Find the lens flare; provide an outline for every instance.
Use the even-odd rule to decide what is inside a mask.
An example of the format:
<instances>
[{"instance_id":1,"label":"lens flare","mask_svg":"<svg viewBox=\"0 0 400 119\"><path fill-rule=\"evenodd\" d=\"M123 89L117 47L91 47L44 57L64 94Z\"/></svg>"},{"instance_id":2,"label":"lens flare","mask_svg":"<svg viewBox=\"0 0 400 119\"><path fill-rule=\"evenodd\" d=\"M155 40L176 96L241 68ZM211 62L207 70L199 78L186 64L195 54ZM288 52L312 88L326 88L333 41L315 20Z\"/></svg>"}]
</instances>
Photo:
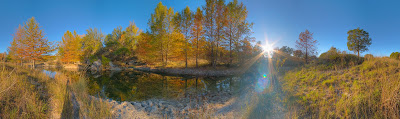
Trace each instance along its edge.
<instances>
[{"instance_id":1,"label":"lens flare","mask_svg":"<svg viewBox=\"0 0 400 119\"><path fill-rule=\"evenodd\" d=\"M262 77L263 78L258 78L257 82L255 86L255 91L259 93L264 92L265 89L269 88L270 82L270 81L265 73Z\"/></svg>"}]
</instances>

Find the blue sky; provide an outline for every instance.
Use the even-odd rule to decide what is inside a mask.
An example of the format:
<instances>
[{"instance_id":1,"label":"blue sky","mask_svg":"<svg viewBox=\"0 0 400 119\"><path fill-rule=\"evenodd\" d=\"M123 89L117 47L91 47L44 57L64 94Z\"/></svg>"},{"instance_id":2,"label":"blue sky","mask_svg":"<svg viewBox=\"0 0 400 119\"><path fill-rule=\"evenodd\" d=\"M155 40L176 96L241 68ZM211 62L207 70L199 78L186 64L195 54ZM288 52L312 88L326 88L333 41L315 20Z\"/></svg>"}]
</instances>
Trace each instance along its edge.
<instances>
[{"instance_id":1,"label":"blue sky","mask_svg":"<svg viewBox=\"0 0 400 119\"><path fill-rule=\"evenodd\" d=\"M347 50L347 31L359 27L369 32L372 39L372 44L369 51L362 54L371 53L378 56L388 56L391 52L400 51L400 28L400 2L394 1L351 0L350 0L246 0L242 2L247 6L249 13L248 20L254 22L253 35L257 41L265 42L266 38L270 42L276 42L275 46L287 46L295 48L295 41L298 39L299 33L307 29L314 33L314 39L319 41L318 49L319 53L327 51L332 46L336 47L342 50ZM101 29L104 34L112 33L110 32L118 26L127 27L130 21L134 21L139 28L144 30L148 29L147 22L150 16L159 0L103 1L87 1L83 0L79 1L53 0L46 1L20 0L4 0L0 2L0 52L4 52L10 44L12 40L12 35L17 27L31 17L35 17L44 31L49 41L60 41L65 31L69 30L71 31L75 30L80 34L86 34L85 30L90 27ZM205 4L205 0L161 0L163 4L174 8L175 11L181 11L184 7L189 6L193 10Z\"/></svg>"}]
</instances>

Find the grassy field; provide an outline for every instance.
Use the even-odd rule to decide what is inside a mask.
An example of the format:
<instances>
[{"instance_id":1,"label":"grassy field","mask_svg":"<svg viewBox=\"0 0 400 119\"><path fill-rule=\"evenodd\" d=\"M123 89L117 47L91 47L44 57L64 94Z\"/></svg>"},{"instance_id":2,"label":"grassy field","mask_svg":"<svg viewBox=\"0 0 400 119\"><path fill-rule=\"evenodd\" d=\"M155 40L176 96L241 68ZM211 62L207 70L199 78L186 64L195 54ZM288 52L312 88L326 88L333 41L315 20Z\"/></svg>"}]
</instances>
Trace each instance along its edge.
<instances>
[{"instance_id":1,"label":"grassy field","mask_svg":"<svg viewBox=\"0 0 400 119\"><path fill-rule=\"evenodd\" d=\"M282 88L285 93L285 97L284 101L288 108L289 115L292 117L305 118L400 118L400 61L387 58L368 58L360 64L354 63L349 64L345 67L338 64L314 64L302 67L298 69L286 73L284 77L280 81L282 84Z\"/></svg>"},{"instance_id":2,"label":"grassy field","mask_svg":"<svg viewBox=\"0 0 400 119\"><path fill-rule=\"evenodd\" d=\"M54 79L50 78L40 70L27 70L30 68L16 66L11 64L6 64L2 63L0 71L0 118L74 118L78 117L83 118L103 118L112 117L112 115L109 111L109 106L102 101L96 100L88 95L86 87L86 81L82 76L76 75L66 75L57 73ZM75 76L74 78L70 76Z\"/></svg>"}]
</instances>

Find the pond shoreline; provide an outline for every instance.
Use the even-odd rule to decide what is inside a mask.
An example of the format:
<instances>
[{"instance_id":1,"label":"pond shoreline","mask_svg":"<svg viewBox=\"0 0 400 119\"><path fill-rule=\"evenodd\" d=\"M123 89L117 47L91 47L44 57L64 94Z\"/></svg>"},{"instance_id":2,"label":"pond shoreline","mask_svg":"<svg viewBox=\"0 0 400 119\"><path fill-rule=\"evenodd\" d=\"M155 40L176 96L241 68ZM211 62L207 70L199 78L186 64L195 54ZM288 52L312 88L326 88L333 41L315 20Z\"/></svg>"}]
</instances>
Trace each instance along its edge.
<instances>
[{"instance_id":1,"label":"pond shoreline","mask_svg":"<svg viewBox=\"0 0 400 119\"><path fill-rule=\"evenodd\" d=\"M233 118L234 113L232 104L235 100L231 91L223 91L223 92L194 95L188 96L188 97L176 100L158 99L150 99L142 101L118 101L111 99L102 99L97 97L91 96L93 98L97 100L101 99L103 101L107 103L111 106L111 112L114 114L115 118L188 118L201 117L205 118L208 117ZM230 111L223 112L220 110L228 110Z\"/></svg>"},{"instance_id":2,"label":"pond shoreline","mask_svg":"<svg viewBox=\"0 0 400 119\"><path fill-rule=\"evenodd\" d=\"M177 68L159 68L141 67L127 67L126 70L135 70L139 71L155 73L162 74L174 75L185 76L194 76L213 77L218 77L231 76L240 75L246 72L245 70L237 69L231 69L217 70L199 69L189 68L185 69Z\"/></svg>"}]
</instances>

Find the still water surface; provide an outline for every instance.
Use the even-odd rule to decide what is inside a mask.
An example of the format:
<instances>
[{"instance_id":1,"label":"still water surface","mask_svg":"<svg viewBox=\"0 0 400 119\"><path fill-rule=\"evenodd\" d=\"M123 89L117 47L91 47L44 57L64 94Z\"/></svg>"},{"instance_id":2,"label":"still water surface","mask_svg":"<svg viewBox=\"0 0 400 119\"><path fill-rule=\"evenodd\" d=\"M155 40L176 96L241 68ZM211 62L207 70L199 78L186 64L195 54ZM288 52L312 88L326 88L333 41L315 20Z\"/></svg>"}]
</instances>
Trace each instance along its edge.
<instances>
[{"instance_id":1,"label":"still water surface","mask_svg":"<svg viewBox=\"0 0 400 119\"><path fill-rule=\"evenodd\" d=\"M140 101L154 98L161 99L175 99L183 97L189 95L197 95L207 93L215 93L223 91L229 91L234 92L239 90L245 83L241 79L245 76L223 77L193 77L173 76L163 75L152 73L148 73L137 71L123 71L121 72L103 72L99 74L84 73L85 79L88 79L87 85L89 90L89 94L100 97L105 98L121 101ZM73 75L78 73L76 72L65 71L49 70L44 70L42 71L51 77L54 77L58 73L68 73L68 75Z\"/></svg>"}]
</instances>

